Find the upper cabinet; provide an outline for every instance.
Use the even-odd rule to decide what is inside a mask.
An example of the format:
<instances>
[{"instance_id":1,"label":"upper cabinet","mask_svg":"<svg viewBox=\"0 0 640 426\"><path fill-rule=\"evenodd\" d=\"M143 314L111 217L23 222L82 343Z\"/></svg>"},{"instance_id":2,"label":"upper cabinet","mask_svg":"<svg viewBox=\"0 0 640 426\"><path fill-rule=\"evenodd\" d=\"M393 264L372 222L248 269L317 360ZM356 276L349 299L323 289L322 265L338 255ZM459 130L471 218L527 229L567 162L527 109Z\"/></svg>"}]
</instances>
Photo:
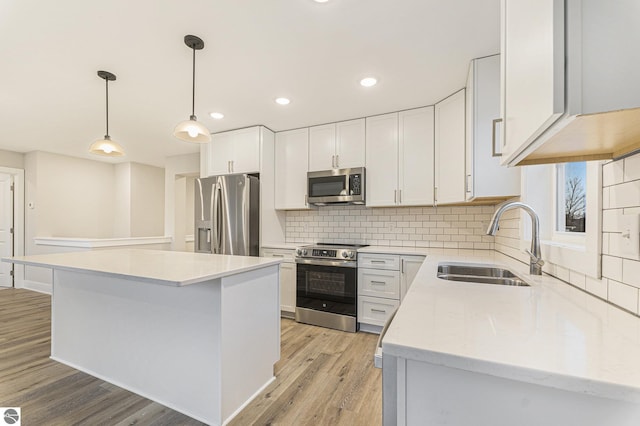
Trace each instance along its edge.
<instances>
[{"instance_id":1,"label":"upper cabinet","mask_svg":"<svg viewBox=\"0 0 640 426\"><path fill-rule=\"evenodd\" d=\"M299 129L275 133L275 209L306 209L309 207L307 203L307 175L309 152L309 128Z\"/></svg>"},{"instance_id":2,"label":"upper cabinet","mask_svg":"<svg viewBox=\"0 0 640 426\"><path fill-rule=\"evenodd\" d=\"M536 0L501 0L501 24L502 82L501 115L503 119L502 164L517 165L615 158L640 149L640 87L637 83L637 77L640 73L640 58L636 52L640 39L640 28L637 24L637 1L623 0L613 2L550 0L543 2Z\"/></svg>"},{"instance_id":3,"label":"upper cabinet","mask_svg":"<svg viewBox=\"0 0 640 426\"><path fill-rule=\"evenodd\" d=\"M243 173L260 173L261 134L261 126L256 126L247 128L214 134L213 133L211 142L201 146L201 177Z\"/></svg>"},{"instance_id":4,"label":"upper cabinet","mask_svg":"<svg viewBox=\"0 0 640 426\"><path fill-rule=\"evenodd\" d=\"M435 105L435 204L448 204L461 203L465 201L465 89L462 89Z\"/></svg>"},{"instance_id":5,"label":"upper cabinet","mask_svg":"<svg viewBox=\"0 0 640 426\"><path fill-rule=\"evenodd\" d=\"M473 60L470 65L467 82L466 91L466 201L494 199L506 199L520 194L520 169L516 167L506 167L500 165L500 90L500 55L496 55Z\"/></svg>"},{"instance_id":6,"label":"upper cabinet","mask_svg":"<svg viewBox=\"0 0 640 426\"><path fill-rule=\"evenodd\" d=\"M366 204L371 207L392 206L433 205L433 171L434 107L426 107L366 118L366 141L367 199Z\"/></svg>"},{"instance_id":7,"label":"upper cabinet","mask_svg":"<svg viewBox=\"0 0 640 426\"><path fill-rule=\"evenodd\" d=\"M309 129L309 171L319 171L340 168L346 168L363 167L365 163L365 119L353 120L311 127Z\"/></svg>"}]
</instances>

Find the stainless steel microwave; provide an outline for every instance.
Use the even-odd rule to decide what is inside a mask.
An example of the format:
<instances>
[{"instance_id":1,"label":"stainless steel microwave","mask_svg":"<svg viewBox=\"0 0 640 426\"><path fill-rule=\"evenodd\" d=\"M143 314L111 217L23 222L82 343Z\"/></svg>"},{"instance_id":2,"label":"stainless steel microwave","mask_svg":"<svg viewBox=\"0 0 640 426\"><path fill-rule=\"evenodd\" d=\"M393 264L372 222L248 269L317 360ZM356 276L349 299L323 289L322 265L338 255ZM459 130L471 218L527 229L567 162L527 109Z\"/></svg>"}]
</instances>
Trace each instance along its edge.
<instances>
[{"instance_id":1,"label":"stainless steel microwave","mask_svg":"<svg viewBox=\"0 0 640 426\"><path fill-rule=\"evenodd\" d=\"M310 172L307 173L307 182L308 200L309 204L321 206L332 204L365 204L365 168L336 169L324 171Z\"/></svg>"}]
</instances>

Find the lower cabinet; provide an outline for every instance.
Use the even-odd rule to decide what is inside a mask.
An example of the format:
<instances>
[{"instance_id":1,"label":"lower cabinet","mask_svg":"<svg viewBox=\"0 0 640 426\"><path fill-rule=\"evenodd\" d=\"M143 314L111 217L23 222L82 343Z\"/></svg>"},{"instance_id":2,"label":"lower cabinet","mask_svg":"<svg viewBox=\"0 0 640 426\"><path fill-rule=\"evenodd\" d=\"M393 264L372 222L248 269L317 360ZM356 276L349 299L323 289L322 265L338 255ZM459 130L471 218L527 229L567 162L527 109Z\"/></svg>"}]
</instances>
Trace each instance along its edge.
<instances>
[{"instance_id":1,"label":"lower cabinet","mask_svg":"<svg viewBox=\"0 0 640 426\"><path fill-rule=\"evenodd\" d=\"M358 319L361 331L380 332L388 319L398 307L411 284L426 256L360 253L358 257Z\"/></svg>"},{"instance_id":2,"label":"lower cabinet","mask_svg":"<svg viewBox=\"0 0 640 426\"><path fill-rule=\"evenodd\" d=\"M293 249L263 248L261 257L274 257L284 259L280 266L280 302L281 316L291 318L295 317L296 297L296 267Z\"/></svg>"}]
</instances>

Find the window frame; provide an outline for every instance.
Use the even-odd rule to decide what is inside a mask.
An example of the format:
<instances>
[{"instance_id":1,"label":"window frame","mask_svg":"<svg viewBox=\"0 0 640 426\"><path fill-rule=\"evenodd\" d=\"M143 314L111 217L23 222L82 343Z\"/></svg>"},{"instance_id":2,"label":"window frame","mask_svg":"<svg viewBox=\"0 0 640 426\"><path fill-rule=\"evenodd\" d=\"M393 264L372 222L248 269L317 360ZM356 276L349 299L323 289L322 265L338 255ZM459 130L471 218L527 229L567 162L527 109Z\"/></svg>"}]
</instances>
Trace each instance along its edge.
<instances>
[{"instance_id":1,"label":"window frame","mask_svg":"<svg viewBox=\"0 0 640 426\"><path fill-rule=\"evenodd\" d=\"M587 177L586 192L587 199L586 206L586 214L588 218L584 235L564 235L569 233L556 231L557 211L557 187L556 164L550 164L531 166L522 166L522 192L521 200L530 205L539 214L542 257L546 264L544 270L556 276L555 265L598 279L601 277L602 224L602 161L596 161L587 162L586 173ZM528 248L531 238L531 227L530 220L521 213L520 226L520 246L522 250ZM549 190L550 184L554 189Z\"/></svg>"},{"instance_id":2,"label":"window frame","mask_svg":"<svg viewBox=\"0 0 640 426\"><path fill-rule=\"evenodd\" d=\"M553 171L553 211L554 211L551 241L555 243L578 246L586 246L587 232L589 232L589 222L587 221L585 232L568 232L559 230L560 214L558 200L559 202L559 180L562 179L564 187L565 179L564 170L562 174L559 173L558 166L568 164L566 163L554 164ZM588 201L595 196L589 193L589 187L595 185L592 181L596 176L590 176L588 169L586 172L585 193L586 197L585 204L585 216L589 218L587 209ZM589 168L588 162L587 169Z\"/></svg>"}]
</instances>

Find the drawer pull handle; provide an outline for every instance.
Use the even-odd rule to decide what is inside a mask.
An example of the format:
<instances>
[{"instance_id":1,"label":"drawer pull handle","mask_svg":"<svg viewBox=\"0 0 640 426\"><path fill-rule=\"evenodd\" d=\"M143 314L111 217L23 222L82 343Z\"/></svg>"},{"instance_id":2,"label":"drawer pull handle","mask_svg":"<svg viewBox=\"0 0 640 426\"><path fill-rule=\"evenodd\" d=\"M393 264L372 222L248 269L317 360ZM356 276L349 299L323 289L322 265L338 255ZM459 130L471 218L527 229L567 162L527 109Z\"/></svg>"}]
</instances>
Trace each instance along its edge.
<instances>
[{"instance_id":1,"label":"drawer pull handle","mask_svg":"<svg viewBox=\"0 0 640 426\"><path fill-rule=\"evenodd\" d=\"M371 281L371 284L374 285L386 285L386 283L382 281Z\"/></svg>"},{"instance_id":2,"label":"drawer pull handle","mask_svg":"<svg viewBox=\"0 0 640 426\"><path fill-rule=\"evenodd\" d=\"M372 308L371 311L374 312L382 313L386 314L386 310L384 310Z\"/></svg>"},{"instance_id":3,"label":"drawer pull handle","mask_svg":"<svg viewBox=\"0 0 640 426\"><path fill-rule=\"evenodd\" d=\"M382 260L371 260L371 263L381 263L383 264L387 262L383 260Z\"/></svg>"}]
</instances>

